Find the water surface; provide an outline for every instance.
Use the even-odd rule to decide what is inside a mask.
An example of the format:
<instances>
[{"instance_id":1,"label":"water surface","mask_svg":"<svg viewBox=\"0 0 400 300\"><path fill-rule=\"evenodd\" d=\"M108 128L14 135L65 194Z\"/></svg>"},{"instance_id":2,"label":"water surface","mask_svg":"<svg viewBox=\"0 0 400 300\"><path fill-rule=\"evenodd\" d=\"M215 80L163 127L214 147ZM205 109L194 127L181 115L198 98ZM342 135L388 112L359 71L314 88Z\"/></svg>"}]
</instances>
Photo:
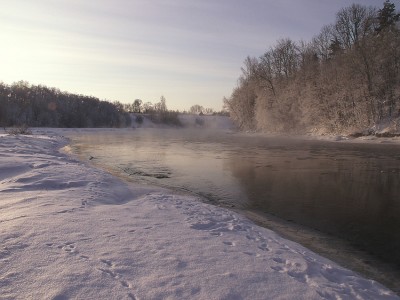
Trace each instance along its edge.
<instances>
[{"instance_id":1,"label":"water surface","mask_svg":"<svg viewBox=\"0 0 400 300\"><path fill-rule=\"evenodd\" d=\"M246 211L265 213L346 241L357 248L400 270L400 147L396 145L341 143L284 138L255 136L236 133L178 129L131 129L127 130L83 131L72 134L75 150L82 155L122 176L128 176L133 181L155 184L199 195L212 203Z\"/></svg>"}]
</instances>

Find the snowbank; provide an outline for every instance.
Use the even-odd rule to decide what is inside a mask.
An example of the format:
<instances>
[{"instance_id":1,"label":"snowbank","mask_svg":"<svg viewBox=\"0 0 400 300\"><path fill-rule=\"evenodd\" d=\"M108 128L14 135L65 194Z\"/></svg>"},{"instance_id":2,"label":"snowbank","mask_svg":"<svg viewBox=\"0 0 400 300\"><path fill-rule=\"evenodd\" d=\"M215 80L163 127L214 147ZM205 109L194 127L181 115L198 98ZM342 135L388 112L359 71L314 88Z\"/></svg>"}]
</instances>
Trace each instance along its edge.
<instances>
[{"instance_id":1,"label":"snowbank","mask_svg":"<svg viewBox=\"0 0 400 300\"><path fill-rule=\"evenodd\" d=\"M400 142L400 117L391 118L387 118L381 121L375 125L361 130L353 130L344 135L336 135L328 134L322 129L315 128L307 135L322 140L344 141L361 142L366 141L370 143L382 142L384 143L393 141Z\"/></svg>"},{"instance_id":2,"label":"snowbank","mask_svg":"<svg viewBox=\"0 0 400 300\"><path fill-rule=\"evenodd\" d=\"M36 136L16 136L0 135L0 299L227 299L399 299L396 295L381 285L345 269L297 244L284 239L269 230L257 226L234 212L202 203L191 197L171 194L163 189L137 186L125 183L100 170L96 170L57 151L66 141L60 137Z\"/></svg>"}]
</instances>

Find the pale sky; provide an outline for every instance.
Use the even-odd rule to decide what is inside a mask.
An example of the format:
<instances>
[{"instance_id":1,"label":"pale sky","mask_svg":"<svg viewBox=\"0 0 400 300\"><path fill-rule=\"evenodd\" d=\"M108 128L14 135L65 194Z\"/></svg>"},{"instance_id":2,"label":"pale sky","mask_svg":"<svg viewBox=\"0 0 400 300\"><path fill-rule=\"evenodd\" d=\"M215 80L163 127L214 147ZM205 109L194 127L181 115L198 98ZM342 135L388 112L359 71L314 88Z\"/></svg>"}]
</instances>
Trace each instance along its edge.
<instances>
[{"instance_id":1,"label":"pale sky","mask_svg":"<svg viewBox=\"0 0 400 300\"><path fill-rule=\"evenodd\" d=\"M356 3L382 8L384 0L282 0L196 0L33 0L0 0L0 80L8 84L24 79L32 84L42 84L73 93L93 96L111 101L132 102L137 98L155 103L164 95L169 109L189 109L192 105L197 104L217 110L222 109L222 97L230 95L237 82L244 59L248 56L260 56L279 39L288 37L296 41L303 40L309 41L323 26L334 22L336 12L341 8ZM394 0L397 10L400 6L399 0Z\"/></svg>"}]
</instances>

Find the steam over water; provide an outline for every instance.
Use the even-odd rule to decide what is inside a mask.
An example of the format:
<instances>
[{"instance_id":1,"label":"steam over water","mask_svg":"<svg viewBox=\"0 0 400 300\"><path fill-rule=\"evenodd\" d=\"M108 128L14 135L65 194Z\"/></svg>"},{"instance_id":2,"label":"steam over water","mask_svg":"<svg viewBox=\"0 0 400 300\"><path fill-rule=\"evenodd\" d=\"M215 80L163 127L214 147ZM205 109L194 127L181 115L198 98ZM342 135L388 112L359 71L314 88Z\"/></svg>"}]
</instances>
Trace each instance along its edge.
<instances>
[{"instance_id":1,"label":"steam over water","mask_svg":"<svg viewBox=\"0 0 400 300\"><path fill-rule=\"evenodd\" d=\"M398 146L380 145L350 144L254 136L227 132L215 132L199 130L171 129L131 129L127 130L83 131L72 134L74 150L85 158L94 157L91 161L133 181L150 183L200 195L212 203L247 211L255 211L270 214L342 239L349 241L352 245L400 268L400 150Z\"/></svg>"}]
</instances>

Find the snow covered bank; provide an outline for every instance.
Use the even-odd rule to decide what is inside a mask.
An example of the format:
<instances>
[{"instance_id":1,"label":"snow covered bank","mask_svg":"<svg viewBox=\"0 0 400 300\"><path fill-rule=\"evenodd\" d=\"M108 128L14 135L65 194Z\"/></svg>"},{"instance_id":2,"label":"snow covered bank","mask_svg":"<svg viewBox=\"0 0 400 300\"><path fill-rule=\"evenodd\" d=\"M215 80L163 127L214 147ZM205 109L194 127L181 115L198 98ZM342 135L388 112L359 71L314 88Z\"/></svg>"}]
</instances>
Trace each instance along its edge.
<instances>
[{"instance_id":1,"label":"snow covered bank","mask_svg":"<svg viewBox=\"0 0 400 300\"><path fill-rule=\"evenodd\" d=\"M44 135L24 136L0 135L0 299L287 299L400 299L395 294L379 284L340 267L297 244L284 239L267 229L259 227L234 212L202 203L191 197L171 194L166 190L127 184L100 170L96 170L57 151L66 141L59 137L49 137Z\"/></svg>"},{"instance_id":2,"label":"snow covered bank","mask_svg":"<svg viewBox=\"0 0 400 300\"><path fill-rule=\"evenodd\" d=\"M238 134L249 135L256 137L267 137L282 138L296 140L312 140L319 141L338 142L342 143L365 144L400 144L400 134L399 132L399 136L371 135L361 136L357 137L353 137L346 135L321 135L317 134L299 135L287 135L277 134L255 133L251 133L247 132Z\"/></svg>"},{"instance_id":3,"label":"snow covered bank","mask_svg":"<svg viewBox=\"0 0 400 300\"><path fill-rule=\"evenodd\" d=\"M309 133L309 135L317 139L323 140L340 141L345 141L359 143L400 143L400 116L395 118L388 118L381 121L377 124L371 127L360 130L354 130L345 135L324 135L320 130L316 129L312 132Z\"/></svg>"}]
</instances>

